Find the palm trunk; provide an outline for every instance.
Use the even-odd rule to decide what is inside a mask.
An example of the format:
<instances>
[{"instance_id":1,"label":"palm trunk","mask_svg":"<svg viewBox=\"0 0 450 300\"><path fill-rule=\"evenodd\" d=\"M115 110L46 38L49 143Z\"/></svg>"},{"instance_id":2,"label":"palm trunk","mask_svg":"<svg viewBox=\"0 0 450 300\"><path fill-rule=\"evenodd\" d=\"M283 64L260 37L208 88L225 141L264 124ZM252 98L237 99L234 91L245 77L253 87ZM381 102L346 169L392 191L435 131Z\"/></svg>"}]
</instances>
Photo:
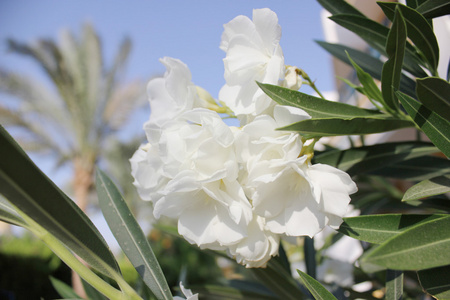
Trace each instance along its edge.
<instances>
[{"instance_id":1,"label":"palm trunk","mask_svg":"<svg viewBox=\"0 0 450 300\"><path fill-rule=\"evenodd\" d=\"M93 164L87 163L80 158L76 158L74 162L74 178L73 183L74 195L75 201L79 207L85 213L87 208L88 202L89 191L93 183ZM81 279L76 272L72 271L72 286L74 290L77 294L83 298L86 298L86 294L83 287Z\"/></svg>"}]
</instances>

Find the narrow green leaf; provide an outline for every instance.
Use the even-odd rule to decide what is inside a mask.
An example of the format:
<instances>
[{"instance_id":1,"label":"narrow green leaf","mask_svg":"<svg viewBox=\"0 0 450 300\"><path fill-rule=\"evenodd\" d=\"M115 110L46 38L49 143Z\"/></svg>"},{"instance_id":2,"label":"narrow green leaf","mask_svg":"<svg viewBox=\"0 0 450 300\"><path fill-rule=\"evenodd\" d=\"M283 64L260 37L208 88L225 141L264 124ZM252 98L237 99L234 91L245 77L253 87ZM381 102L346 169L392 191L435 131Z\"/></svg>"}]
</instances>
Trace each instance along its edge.
<instances>
[{"instance_id":1,"label":"narrow green leaf","mask_svg":"<svg viewBox=\"0 0 450 300\"><path fill-rule=\"evenodd\" d=\"M351 14L356 15L363 16L363 14L353 6L351 5L347 2L343 0L318 0L321 6L334 15L337 14Z\"/></svg>"},{"instance_id":2,"label":"narrow green leaf","mask_svg":"<svg viewBox=\"0 0 450 300\"><path fill-rule=\"evenodd\" d=\"M121 247L146 284L159 299L173 299L166 280L157 260L148 242L146 237L117 188L108 176L101 171L97 169L96 176L96 184L100 207L111 230Z\"/></svg>"},{"instance_id":3,"label":"narrow green leaf","mask_svg":"<svg viewBox=\"0 0 450 300\"><path fill-rule=\"evenodd\" d=\"M439 176L431 179L422 181L409 188L405 193L402 201L409 201L416 200L446 193L450 192L450 175L442 175L444 176Z\"/></svg>"},{"instance_id":4,"label":"narrow green leaf","mask_svg":"<svg viewBox=\"0 0 450 300\"><path fill-rule=\"evenodd\" d=\"M426 0L406 0L407 7L408 6L412 8L415 9L420 5L423 4Z\"/></svg>"},{"instance_id":5,"label":"narrow green leaf","mask_svg":"<svg viewBox=\"0 0 450 300\"><path fill-rule=\"evenodd\" d=\"M281 299L302 299L302 292L296 281L292 278L291 274L284 270L284 267L278 262L274 260L270 260L266 268L254 268L250 269L251 273L256 276L261 283L268 288Z\"/></svg>"},{"instance_id":6,"label":"narrow green leaf","mask_svg":"<svg viewBox=\"0 0 450 300\"><path fill-rule=\"evenodd\" d=\"M364 89L363 90L364 94L370 99L372 99L382 104L384 104L384 100L381 92L374 80L373 78L353 61L349 55L348 58L355 70L358 78Z\"/></svg>"},{"instance_id":7,"label":"narrow green leaf","mask_svg":"<svg viewBox=\"0 0 450 300\"><path fill-rule=\"evenodd\" d=\"M360 135L390 131L413 126L412 122L391 118L380 119L378 118L355 118L349 119L327 118L328 119L308 119L278 129L281 130L296 131L303 135L310 137L336 136L345 135Z\"/></svg>"},{"instance_id":8,"label":"narrow green leaf","mask_svg":"<svg viewBox=\"0 0 450 300\"><path fill-rule=\"evenodd\" d=\"M304 257L307 273L309 275L314 278L316 278L316 264L317 266L316 257L316 253L314 245L314 239L307 236L305 236L304 239Z\"/></svg>"},{"instance_id":9,"label":"narrow green leaf","mask_svg":"<svg viewBox=\"0 0 450 300\"><path fill-rule=\"evenodd\" d=\"M450 173L450 160L434 156L422 156L422 157L410 159L408 160L395 163L389 166L386 166L380 169L370 172L370 174L384 177L408 180L415 181L420 181L444 175Z\"/></svg>"},{"instance_id":10,"label":"narrow green leaf","mask_svg":"<svg viewBox=\"0 0 450 300\"><path fill-rule=\"evenodd\" d=\"M450 263L450 234L450 230L444 230L450 228L450 217L446 216L435 220L430 221L414 227L401 233L390 239L362 258L360 263L365 263L377 265L390 269L401 270L419 270L442 266L446 265Z\"/></svg>"},{"instance_id":11,"label":"narrow green leaf","mask_svg":"<svg viewBox=\"0 0 450 300\"><path fill-rule=\"evenodd\" d=\"M0 158L0 192L15 206L62 242L80 257L98 271L107 276L113 276L108 268L120 273L117 262L103 238L87 216L79 209L77 205L64 194L30 159L4 128L0 126Z\"/></svg>"},{"instance_id":12,"label":"narrow green leaf","mask_svg":"<svg viewBox=\"0 0 450 300\"><path fill-rule=\"evenodd\" d=\"M377 111L373 110L359 108L355 106L333 101L326 100L316 97L297 91L273 85L258 83L261 89L270 97L279 104L292 106L300 108L304 110L314 118L339 118L362 117L383 117L386 116Z\"/></svg>"},{"instance_id":13,"label":"narrow green leaf","mask_svg":"<svg viewBox=\"0 0 450 300\"><path fill-rule=\"evenodd\" d=\"M50 280L53 287L58 293L59 295L65 299L82 299L72 288L72 287L68 285L64 282L58 279L51 276L50 275Z\"/></svg>"},{"instance_id":14,"label":"narrow green leaf","mask_svg":"<svg viewBox=\"0 0 450 300\"><path fill-rule=\"evenodd\" d=\"M440 78L436 77L429 77L422 79L417 79L417 84L416 91L418 99L429 109L433 111L439 115L446 120L450 120L450 84L446 81Z\"/></svg>"},{"instance_id":15,"label":"narrow green leaf","mask_svg":"<svg viewBox=\"0 0 450 300\"><path fill-rule=\"evenodd\" d=\"M441 267L418 271L418 277L421 285L424 290L435 298L439 300L450 299L450 276L448 276L450 273L450 265L446 265Z\"/></svg>"},{"instance_id":16,"label":"narrow green leaf","mask_svg":"<svg viewBox=\"0 0 450 300\"><path fill-rule=\"evenodd\" d=\"M298 273L303 284L310 292L316 300L337 300L334 296L333 294L332 294L315 279L299 270L297 270Z\"/></svg>"},{"instance_id":17,"label":"narrow green leaf","mask_svg":"<svg viewBox=\"0 0 450 300\"><path fill-rule=\"evenodd\" d=\"M389 19L395 19L394 12L397 8L400 10L406 25L407 35L424 56L430 67L434 73L439 62L439 48L437 40L432 27L422 15L413 9L401 4L389 2L379 3L379 4Z\"/></svg>"},{"instance_id":18,"label":"narrow green leaf","mask_svg":"<svg viewBox=\"0 0 450 300\"><path fill-rule=\"evenodd\" d=\"M426 18L434 18L447 15L450 14L450 2L447 0L428 0L415 9Z\"/></svg>"},{"instance_id":19,"label":"narrow green leaf","mask_svg":"<svg viewBox=\"0 0 450 300\"><path fill-rule=\"evenodd\" d=\"M330 165L345 171L352 176L376 170L395 163L422 156L438 152L438 150L432 143L416 142L397 142L395 143L387 143L353 148L346 150L334 150L316 154L314 157L314 163L321 163Z\"/></svg>"},{"instance_id":20,"label":"narrow green leaf","mask_svg":"<svg viewBox=\"0 0 450 300\"><path fill-rule=\"evenodd\" d=\"M5 198L0 195L0 220L8 223L26 228L28 227L28 225L24 219L16 212L12 206Z\"/></svg>"},{"instance_id":21,"label":"narrow green leaf","mask_svg":"<svg viewBox=\"0 0 450 300\"><path fill-rule=\"evenodd\" d=\"M424 106L414 99L402 93L396 92L403 106L416 124L441 151L448 157L450 157L450 122Z\"/></svg>"},{"instance_id":22,"label":"narrow green leaf","mask_svg":"<svg viewBox=\"0 0 450 300\"><path fill-rule=\"evenodd\" d=\"M402 70L403 60L405 52L406 39L407 35L405 22L400 11L401 10L396 10L394 20L391 28L389 32L386 44L386 52L388 56L388 60L384 63L382 71L382 77L381 81L382 93L386 105L395 111L398 111L398 100L395 91L399 89Z\"/></svg>"},{"instance_id":23,"label":"narrow green leaf","mask_svg":"<svg viewBox=\"0 0 450 300\"><path fill-rule=\"evenodd\" d=\"M402 299L403 291L403 273L402 271L394 270L387 270L386 275L386 290L385 299L388 300L397 300Z\"/></svg>"},{"instance_id":24,"label":"narrow green leaf","mask_svg":"<svg viewBox=\"0 0 450 300\"><path fill-rule=\"evenodd\" d=\"M262 293L261 289L258 291L247 291L225 286L205 285L201 286L190 286L189 288L196 293L197 293L206 299L223 300L260 300L271 300L269 299L275 300L280 298L271 295Z\"/></svg>"},{"instance_id":25,"label":"narrow green leaf","mask_svg":"<svg viewBox=\"0 0 450 300\"><path fill-rule=\"evenodd\" d=\"M83 287L89 300L108 300L108 298L106 297L96 289L88 283L85 280L81 279Z\"/></svg>"},{"instance_id":26,"label":"narrow green leaf","mask_svg":"<svg viewBox=\"0 0 450 300\"><path fill-rule=\"evenodd\" d=\"M361 68L375 79L381 80L382 75L383 63L381 60L361 51L345 46L337 44L334 44L318 41L317 42L319 45L332 55L338 59L349 65L352 65L348 59L349 55ZM415 81L407 77L402 74L400 81L400 90L405 93L411 96L415 96Z\"/></svg>"},{"instance_id":27,"label":"narrow green leaf","mask_svg":"<svg viewBox=\"0 0 450 300\"><path fill-rule=\"evenodd\" d=\"M442 214L428 215L413 215L391 214L386 214L384 215L373 215L350 217L345 218L338 231L353 238L364 241L376 244L380 244L385 242L391 238L415 226L447 216Z\"/></svg>"}]
</instances>

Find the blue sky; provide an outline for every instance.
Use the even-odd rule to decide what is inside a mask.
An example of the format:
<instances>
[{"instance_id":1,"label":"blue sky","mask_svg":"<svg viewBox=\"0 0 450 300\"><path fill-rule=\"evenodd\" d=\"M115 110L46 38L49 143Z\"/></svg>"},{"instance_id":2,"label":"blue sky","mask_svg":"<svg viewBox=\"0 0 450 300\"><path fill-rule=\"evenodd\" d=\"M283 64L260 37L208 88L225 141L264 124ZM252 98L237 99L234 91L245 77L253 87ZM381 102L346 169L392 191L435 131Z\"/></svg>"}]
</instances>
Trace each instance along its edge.
<instances>
[{"instance_id":1,"label":"blue sky","mask_svg":"<svg viewBox=\"0 0 450 300\"><path fill-rule=\"evenodd\" d=\"M88 21L92 23L101 36L106 57L112 57L122 38L126 35L130 36L133 42L133 47L127 71L127 79L140 78L144 79L159 73L163 73L164 69L158 61L160 57L169 56L181 59L188 65L193 75L194 83L207 89L212 95L216 95L224 82L222 60L224 53L218 48L224 24L236 16L242 14L251 17L253 8L269 7L278 14L283 33L281 44L285 55L286 63L300 67L307 71L312 78L318 79L317 83L320 89L329 90L333 88L330 58L313 40L323 38L319 15L320 7L316 1L263 1L259 0L201 1L101 1L71 0L61 1L41 0L37 1L0 1L0 65L33 74L40 74L39 70L29 61L11 54L5 54L5 38L12 38L25 42L30 42L39 37L56 38L61 28L68 28L75 32L79 32L83 22Z\"/></svg>"}]
</instances>

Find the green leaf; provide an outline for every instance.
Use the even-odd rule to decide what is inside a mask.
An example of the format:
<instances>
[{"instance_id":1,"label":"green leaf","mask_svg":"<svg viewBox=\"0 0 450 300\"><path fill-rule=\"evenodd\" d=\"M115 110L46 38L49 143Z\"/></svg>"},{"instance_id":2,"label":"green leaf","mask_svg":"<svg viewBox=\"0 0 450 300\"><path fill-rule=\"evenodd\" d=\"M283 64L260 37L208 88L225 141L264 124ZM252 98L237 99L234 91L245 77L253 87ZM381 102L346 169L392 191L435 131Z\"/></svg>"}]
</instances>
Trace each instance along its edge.
<instances>
[{"instance_id":1,"label":"green leaf","mask_svg":"<svg viewBox=\"0 0 450 300\"><path fill-rule=\"evenodd\" d=\"M439 62L439 48L437 40L432 27L422 15L415 10L404 5L390 2L379 2L379 4L388 18L395 20L394 13L396 9L400 10L406 25L407 35L424 56L434 74L436 70Z\"/></svg>"},{"instance_id":2,"label":"green leaf","mask_svg":"<svg viewBox=\"0 0 450 300\"><path fill-rule=\"evenodd\" d=\"M79 209L77 205L64 194L30 159L4 128L0 126L0 158L0 192L16 207L57 238L76 254L98 271L107 276L112 276L108 268L120 273L117 262L103 238L87 216Z\"/></svg>"},{"instance_id":3,"label":"green leaf","mask_svg":"<svg viewBox=\"0 0 450 300\"><path fill-rule=\"evenodd\" d=\"M448 276L450 273L450 265L446 265L441 267L418 271L418 277L421 285L424 290L435 298L441 300L450 299L450 276Z\"/></svg>"},{"instance_id":4,"label":"green leaf","mask_svg":"<svg viewBox=\"0 0 450 300\"><path fill-rule=\"evenodd\" d=\"M28 227L28 225L24 219L17 213L9 202L4 198L0 195L0 220L8 223L26 228Z\"/></svg>"},{"instance_id":5,"label":"green leaf","mask_svg":"<svg viewBox=\"0 0 450 300\"><path fill-rule=\"evenodd\" d=\"M377 22L362 16L341 14L343 15L336 15L329 18L339 25L351 31L356 34L382 55L387 56L385 47L387 42L387 38L389 33L389 28ZM421 61L412 45L406 42L405 55L403 62L403 68L412 74L417 77L424 77L428 74L418 65Z\"/></svg>"},{"instance_id":6,"label":"green leaf","mask_svg":"<svg viewBox=\"0 0 450 300\"><path fill-rule=\"evenodd\" d=\"M316 42L328 52L334 56L338 59L351 66L351 62L347 59L349 55L354 61L357 64L366 72L375 79L381 80L382 75L383 63L381 60L361 51L345 46L337 44L333 44L319 41ZM402 74L400 81L400 90L405 93L411 96L415 96L415 81L407 77Z\"/></svg>"},{"instance_id":7,"label":"green leaf","mask_svg":"<svg viewBox=\"0 0 450 300\"><path fill-rule=\"evenodd\" d=\"M53 287L58 293L59 295L65 299L83 299L79 295L75 293L71 286L68 285L64 282L58 279L51 276L50 275L50 280Z\"/></svg>"},{"instance_id":8,"label":"green leaf","mask_svg":"<svg viewBox=\"0 0 450 300\"><path fill-rule=\"evenodd\" d=\"M372 171L391 165L398 162L438 152L438 149L430 143L416 142L397 142L393 143L387 143L348 149L349 150L333 150L322 153L319 153L314 156L314 163L321 163L330 165L342 170L353 176Z\"/></svg>"},{"instance_id":9,"label":"green leaf","mask_svg":"<svg viewBox=\"0 0 450 300\"><path fill-rule=\"evenodd\" d=\"M405 193L402 201L409 201L416 200L446 193L450 192L450 175L444 175L440 176L423 181L409 188Z\"/></svg>"},{"instance_id":10,"label":"green leaf","mask_svg":"<svg viewBox=\"0 0 450 300\"><path fill-rule=\"evenodd\" d=\"M380 244L385 242L391 238L415 226L447 216L443 214L427 215L414 215L392 214L386 214L384 215L370 215L344 218L344 222L340 226L338 231L346 235L359 240L376 244Z\"/></svg>"},{"instance_id":11,"label":"green leaf","mask_svg":"<svg viewBox=\"0 0 450 300\"><path fill-rule=\"evenodd\" d=\"M386 290L385 299L388 300L397 300L402 299L403 291L403 273L402 271L394 270L387 270L386 275Z\"/></svg>"},{"instance_id":12,"label":"green leaf","mask_svg":"<svg viewBox=\"0 0 450 300\"><path fill-rule=\"evenodd\" d=\"M261 290L257 291L246 291L238 289L231 287L224 286L206 285L201 286L190 286L189 288L196 293L197 293L206 299L222 300L259 300L259 299L263 300L270 299L275 300L280 298L263 293Z\"/></svg>"},{"instance_id":13,"label":"green leaf","mask_svg":"<svg viewBox=\"0 0 450 300\"><path fill-rule=\"evenodd\" d=\"M251 273L258 278L258 279L264 286L268 288L281 299L302 299L302 292L296 281L292 278L291 274L287 272L281 264L275 260L271 259L268 263L267 268L254 268L250 269Z\"/></svg>"},{"instance_id":14,"label":"green leaf","mask_svg":"<svg viewBox=\"0 0 450 300\"><path fill-rule=\"evenodd\" d=\"M363 93L370 99L372 99L384 105L384 100L383 98L380 90L372 77L360 67L352 60L350 56L348 56L348 58L355 70L358 78L363 87Z\"/></svg>"},{"instance_id":15,"label":"green leaf","mask_svg":"<svg viewBox=\"0 0 450 300\"><path fill-rule=\"evenodd\" d=\"M303 135L310 137L336 136L345 135L360 135L390 131L413 126L412 122L391 118L380 119L378 118L354 118L350 119L324 118L322 119L310 119L304 120L278 129L281 130L296 131Z\"/></svg>"},{"instance_id":16,"label":"green leaf","mask_svg":"<svg viewBox=\"0 0 450 300\"><path fill-rule=\"evenodd\" d=\"M382 93L385 102L387 106L395 111L398 111L398 101L395 92L400 86L400 80L402 72L403 59L405 54L406 40L407 35L405 22L400 11L401 10L396 10L394 20L391 28L389 32L386 44L386 52L388 56L388 60L384 63L382 71L382 77L381 81Z\"/></svg>"},{"instance_id":17,"label":"green leaf","mask_svg":"<svg viewBox=\"0 0 450 300\"><path fill-rule=\"evenodd\" d=\"M299 270L297 270L298 273L303 284L310 292L316 300L337 300L334 296L333 294L332 294L315 279Z\"/></svg>"},{"instance_id":18,"label":"green leaf","mask_svg":"<svg viewBox=\"0 0 450 300\"><path fill-rule=\"evenodd\" d=\"M334 15L339 14L351 14L355 15L364 16L361 12L354 7L343 0L318 0L321 6L332 14Z\"/></svg>"},{"instance_id":19,"label":"green leaf","mask_svg":"<svg viewBox=\"0 0 450 300\"><path fill-rule=\"evenodd\" d=\"M434 156L422 156L424 157L415 158L404 161L399 162L374 171L370 172L370 174L380 176L386 176L384 177L416 181L420 181L444 175L450 173L450 160Z\"/></svg>"},{"instance_id":20,"label":"green leaf","mask_svg":"<svg viewBox=\"0 0 450 300\"><path fill-rule=\"evenodd\" d=\"M267 84L258 83L259 87L270 97L279 104L292 106L300 108L304 110L314 118L340 118L363 117L383 117L386 116L377 111L373 110L359 108L355 106L333 101L326 100L300 92L278 86Z\"/></svg>"},{"instance_id":21,"label":"green leaf","mask_svg":"<svg viewBox=\"0 0 450 300\"><path fill-rule=\"evenodd\" d=\"M402 93L396 92L403 106L416 124L441 151L448 157L450 157L450 122L424 106L414 99Z\"/></svg>"},{"instance_id":22,"label":"green leaf","mask_svg":"<svg viewBox=\"0 0 450 300\"><path fill-rule=\"evenodd\" d=\"M172 299L171 293L164 275L143 231L132 214L117 188L108 176L100 170L97 169L96 176L96 186L99 199L99 203L104 216L111 230L122 249L147 285L158 299Z\"/></svg>"},{"instance_id":23,"label":"green leaf","mask_svg":"<svg viewBox=\"0 0 450 300\"><path fill-rule=\"evenodd\" d=\"M415 9L426 18L434 18L447 15L450 14L450 2L447 1L449 0L428 0Z\"/></svg>"},{"instance_id":24,"label":"green leaf","mask_svg":"<svg viewBox=\"0 0 450 300\"><path fill-rule=\"evenodd\" d=\"M436 77L429 77L422 79L417 79L417 84L416 91L418 99L429 109L433 111L439 115L446 120L450 120L450 84L446 81L440 78Z\"/></svg>"},{"instance_id":25,"label":"green leaf","mask_svg":"<svg viewBox=\"0 0 450 300\"><path fill-rule=\"evenodd\" d=\"M376 265L391 269L400 270L419 270L442 266L449 264L450 260L450 231L450 217L446 216L438 219L423 223L393 237L366 255L361 259L361 263Z\"/></svg>"},{"instance_id":26,"label":"green leaf","mask_svg":"<svg viewBox=\"0 0 450 300\"><path fill-rule=\"evenodd\" d=\"M105 296L87 282L85 280L81 279L83 287L89 300L109 300Z\"/></svg>"}]
</instances>

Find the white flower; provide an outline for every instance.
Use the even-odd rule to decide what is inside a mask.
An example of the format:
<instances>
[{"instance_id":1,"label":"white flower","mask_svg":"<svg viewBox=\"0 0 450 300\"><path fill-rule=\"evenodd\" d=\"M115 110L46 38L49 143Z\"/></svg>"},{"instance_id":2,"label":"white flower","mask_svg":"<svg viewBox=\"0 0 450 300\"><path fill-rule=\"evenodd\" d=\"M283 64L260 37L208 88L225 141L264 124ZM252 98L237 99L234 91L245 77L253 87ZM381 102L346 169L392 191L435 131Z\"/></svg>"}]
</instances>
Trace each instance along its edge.
<instances>
[{"instance_id":1,"label":"white flower","mask_svg":"<svg viewBox=\"0 0 450 300\"><path fill-rule=\"evenodd\" d=\"M265 218L267 228L275 233L291 236L300 236L307 235L312 237L319 232L327 225L333 228L338 228L346 211L350 199L349 194L356 192L356 185L346 173L329 166L318 164L310 166L305 155L294 160L283 162L272 163L268 161L260 163L258 169L259 175L249 179L248 184L251 188L251 198L255 213Z\"/></svg>"},{"instance_id":2,"label":"white flower","mask_svg":"<svg viewBox=\"0 0 450 300\"><path fill-rule=\"evenodd\" d=\"M228 251L231 256L235 257L237 262L244 265L249 268L265 267L272 256L278 255L278 253L280 238L279 236L265 229L264 220L263 218L255 215L252 220L248 225L248 235L238 243L229 247Z\"/></svg>"},{"instance_id":3,"label":"white flower","mask_svg":"<svg viewBox=\"0 0 450 300\"><path fill-rule=\"evenodd\" d=\"M191 81L191 74L187 66L180 60L168 57L165 57L159 60L167 69L163 77L150 80L147 86L147 91L151 109L150 123L160 126L166 122L195 107L205 107L204 103L199 97L197 93L197 88Z\"/></svg>"},{"instance_id":4,"label":"white flower","mask_svg":"<svg viewBox=\"0 0 450 300\"><path fill-rule=\"evenodd\" d=\"M275 104L257 85L255 81L277 85L284 76L284 57L279 42L281 35L281 28L278 23L278 19L275 13L269 9L253 9L253 21L245 16L238 16L224 26L224 30L220 47L227 54L224 60L226 85L220 90L219 99L225 102L241 119L247 117L251 119L255 116L264 113L270 113Z\"/></svg>"},{"instance_id":5,"label":"white flower","mask_svg":"<svg viewBox=\"0 0 450 300\"><path fill-rule=\"evenodd\" d=\"M194 295L190 289L185 289L181 281L180 283L180 288L183 294L186 298L180 297L181 296L176 296L172 299L177 300L198 300L198 294L196 294Z\"/></svg>"}]
</instances>

